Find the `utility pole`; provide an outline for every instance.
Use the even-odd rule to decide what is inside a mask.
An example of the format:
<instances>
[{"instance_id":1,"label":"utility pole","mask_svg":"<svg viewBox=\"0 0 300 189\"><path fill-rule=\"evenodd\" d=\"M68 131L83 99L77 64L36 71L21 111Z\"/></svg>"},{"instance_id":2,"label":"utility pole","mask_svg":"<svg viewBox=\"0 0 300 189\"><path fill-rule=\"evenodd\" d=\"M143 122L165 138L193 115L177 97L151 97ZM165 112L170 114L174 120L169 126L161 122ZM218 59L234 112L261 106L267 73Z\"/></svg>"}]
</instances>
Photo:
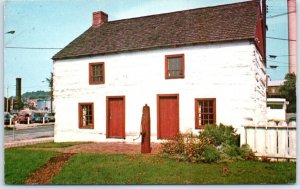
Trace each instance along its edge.
<instances>
[{"instance_id":1,"label":"utility pole","mask_svg":"<svg viewBox=\"0 0 300 189\"><path fill-rule=\"evenodd\" d=\"M7 97L6 101L7 99L6 107L6 111L9 112L10 112L9 109L9 97L8 93L9 89L9 86L7 86L7 95L6 93Z\"/></svg>"},{"instance_id":2,"label":"utility pole","mask_svg":"<svg viewBox=\"0 0 300 189\"><path fill-rule=\"evenodd\" d=\"M266 30L267 26L266 19L267 9L266 0L262 0L262 12L261 10L262 14L262 19L263 31L263 35L264 51L264 61L266 64Z\"/></svg>"},{"instance_id":3,"label":"utility pole","mask_svg":"<svg viewBox=\"0 0 300 189\"><path fill-rule=\"evenodd\" d=\"M297 42L296 44L297 36L297 21L296 4L296 0L287 0L288 10L288 26L289 52L289 73L293 73L297 74L297 56L296 58L297 50Z\"/></svg>"}]
</instances>

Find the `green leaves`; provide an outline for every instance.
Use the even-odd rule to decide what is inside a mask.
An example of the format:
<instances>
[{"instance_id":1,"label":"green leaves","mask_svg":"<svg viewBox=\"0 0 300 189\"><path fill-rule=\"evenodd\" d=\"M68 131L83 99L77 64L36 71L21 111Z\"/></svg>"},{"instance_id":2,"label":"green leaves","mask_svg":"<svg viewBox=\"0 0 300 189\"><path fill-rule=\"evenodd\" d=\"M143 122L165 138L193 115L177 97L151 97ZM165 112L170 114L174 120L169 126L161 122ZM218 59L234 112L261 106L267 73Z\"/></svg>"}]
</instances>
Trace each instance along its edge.
<instances>
[{"instance_id":1,"label":"green leaves","mask_svg":"<svg viewBox=\"0 0 300 189\"><path fill-rule=\"evenodd\" d=\"M285 77L285 81L283 85L279 88L279 90L282 96L287 99L288 102L289 100L289 104L287 110L288 113L295 113L296 111L296 75L293 73L288 73Z\"/></svg>"}]
</instances>

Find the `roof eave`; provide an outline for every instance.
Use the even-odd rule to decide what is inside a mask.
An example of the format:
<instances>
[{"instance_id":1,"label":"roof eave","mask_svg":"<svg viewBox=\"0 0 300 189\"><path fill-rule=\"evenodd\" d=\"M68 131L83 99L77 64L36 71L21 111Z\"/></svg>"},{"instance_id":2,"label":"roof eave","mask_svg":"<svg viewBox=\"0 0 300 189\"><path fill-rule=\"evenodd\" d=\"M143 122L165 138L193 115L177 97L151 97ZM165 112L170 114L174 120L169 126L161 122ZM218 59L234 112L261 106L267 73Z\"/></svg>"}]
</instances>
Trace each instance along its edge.
<instances>
[{"instance_id":1,"label":"roof eave","mask_svg":"<svg viewBox=\"0 0 300 189\"><path fill-rule=\"evenodd\" d=\"M164 48L172 48L188 46L202 45L209 44L222 43L226 42L241 41L253 41L255 40L255 36L251 37L243 38L227 39L225 40L207 41L209 42L203 41L193 42L189 43L179 44L171 44L156 46L141 48L117 50L115 51L108 51L97 53L81 54L73 55L62 57L56 57L56 55L52 57L52 60L56 61L59 60L70 59L79 58L96 56L103 55L112 54L116 54L125 52L140 51L150 50Z\"/></svg>"}]
</instances>

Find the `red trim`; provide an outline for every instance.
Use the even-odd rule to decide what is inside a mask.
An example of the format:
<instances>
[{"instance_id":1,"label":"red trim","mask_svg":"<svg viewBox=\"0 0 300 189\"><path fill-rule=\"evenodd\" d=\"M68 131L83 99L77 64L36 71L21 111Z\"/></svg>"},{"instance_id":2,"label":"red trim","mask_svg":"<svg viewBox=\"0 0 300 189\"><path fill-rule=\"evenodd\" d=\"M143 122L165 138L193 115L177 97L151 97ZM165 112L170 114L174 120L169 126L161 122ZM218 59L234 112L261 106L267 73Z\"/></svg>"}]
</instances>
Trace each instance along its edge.
<instances>
[{"instance_id":1,"label":"red trim","mask_svg":"<svg viewBox=\"0 0 300 189\"><path fill-rule=\"evenodd\" d=\"M109 136L109 126L110 124L109 119L110 121L109 116L109 100L112 99L122 99L123 103L123 108L124 112L122 118L123 116L124 125L122 127L122 136L121 136L124 140L125 138L125 131L126 119L125 115L126 117L126 103L125 96L107 96L106 99L106 138L111 138L111 136Z\"/></svg>"},{"instance_id":2,"label":"red trim","mask_svg":"<svg viewBox=\"0 0 300 189\"><path fill-rule=\"evenodd\" d=\"M94 129L94 103L90 102L86 102L84 103L78 103L78 127L81 129ZM92 117L92 125L90 126L83 126L82 121L82 106L84 106L85 105L91 105Z\"/></svg>"},{"instance_id":3,"label":"red trim","mask_svg":"<svg viewBox=\"0 0 300 189\"><path fill-rule=\"evenodd\" d=\"M195 129L202 129L206 126L204 125L199 125L199 116L198 118L199 112L199 101L213 101L213 124L216 124L216 98L195 98Z\"/></svg>"},{"instance_id":4,"label":"red trim","mask_svg":"<svg viewBox=\"0 0 300 189\"><path fill-rule=\"evenodd\" d=\"M179 111L180 110L179 105L179 94L157 94L157 138L159 139L163 139L161 135L160 128L160 107L159 109L160 105L160 97L173 97L175 96L177 100L178 114L177 120L176 120L177 122L177 126L178 132L179 134L179 125L180 127L179 120L180 120L179 117L180 116Z\"/></svg>"},{"instance_id":5,"label":"red trim","mask_svg":"<svg viewBox=\"0 0 300 189\"><path fill-rule=\"evenodd\" d=\"M256 26L255 37L255 44L261 54L261 55L263 59L265 65L266 59L266 54L265 47L266 49L265 42L265 30L266 30L264 25L264 21L260 11L260 8L258 8L258 13Z\"/></svg>"},{"instance_id":6,"label":"red trim","mask_svg":"<svg viewBox=\"0 0 300 189\"><path fill-rule=\"evenodd\" d=\"M184 78L185 76L185 61L184 54L176 54L172 55L165 55L165 79L169 79ZM170 76L168 74L168 59L170 58L182 58L181 67L182 65L182 75Z\"/></svg>"},{"instance_id":7,"label":"red trim","mask_svg":"<svg viewBox=\"0 0 300 189\"><path fill-rule=\"evenodd\" d=\"M105 82L105 66L104 62L96 62L94 63L89 63L89 84L91 85L100 84L104 84ZM103 79L98 81L93 81L92 79L93 75L92 71L92 67L96 65L102 65L102 75Z\"/></svg>"}]
</instances>

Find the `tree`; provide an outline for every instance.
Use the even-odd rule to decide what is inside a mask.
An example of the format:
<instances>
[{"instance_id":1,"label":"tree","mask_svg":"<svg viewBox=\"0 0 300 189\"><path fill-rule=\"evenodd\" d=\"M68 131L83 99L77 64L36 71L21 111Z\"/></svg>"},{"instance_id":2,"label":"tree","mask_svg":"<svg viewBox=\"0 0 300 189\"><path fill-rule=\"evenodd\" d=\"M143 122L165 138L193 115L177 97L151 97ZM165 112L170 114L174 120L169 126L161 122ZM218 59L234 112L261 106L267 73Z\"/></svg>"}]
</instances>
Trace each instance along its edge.
<instances>
[{"instance_id":1,"label":"tree","mask_svg":"<svg viewBox=\"0 0 300 189\"><path fill-rule=\"evenodd\" d=\"M53 72L51 72L50 78L46 78L47 83L48 82L50 89L50 112L52 113L53 108L52 107L52 103L54 98L53 95Z\"/></svg>"},{"instance_id":2,"label":"tree","mask_svg":"<svg viewBox=\"0 0 300 189\"><path fill-rule=\"evenodd\" d=\"M283 97L285 97L288 102L289 100L289 104L287 108L287 112L290 113L296 113L296 75L293 73L287 73L285 77L285 81L283 85L279 88L279 91Z\"/></svg>"}]
</instances>

